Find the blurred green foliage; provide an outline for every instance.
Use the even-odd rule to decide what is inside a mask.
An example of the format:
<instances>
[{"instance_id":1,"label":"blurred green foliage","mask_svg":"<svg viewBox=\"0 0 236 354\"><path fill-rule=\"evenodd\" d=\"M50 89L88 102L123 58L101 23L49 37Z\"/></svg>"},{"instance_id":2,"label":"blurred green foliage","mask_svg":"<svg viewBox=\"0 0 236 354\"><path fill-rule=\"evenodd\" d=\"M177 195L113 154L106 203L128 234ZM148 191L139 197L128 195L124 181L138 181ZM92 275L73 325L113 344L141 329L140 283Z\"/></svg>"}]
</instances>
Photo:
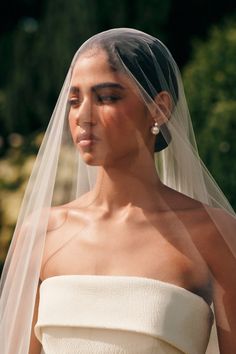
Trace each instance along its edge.
<instances>
[{"instance_id":1,"label":"blurred green foliage","mask_svg":"<svg viewBox=\"0 0 236 354\"><path fill-rule=\"evenodd\" d=\"M22 199L35 159L35 157L41 143L43 134L38 132L30 135L24 139L19 134L11 134L11 143L12 147L8 149L7 153L0 160L0 188L1 192L0 203L0 270L2 268L10 242L13 233Z\"/></svg>"},{"instance_id":2,"label":"blurred green foliage","mask_svg":"<svg viewBox=\"0 0 236 354\"><path fill-rule=\"evenodd\" d=\"M1 135L5 136L14 131L24 135L28 134L36 129L45 129L48 122L70 63L75 52L84 41L92 35L100 31L115 27L133 27L155 34L164 39L164 24L166 23L171 0L150 0L147 7L144 0L129 1L125 0L114 2L87 0L71 0L67 2L63 0L49 0L45 9L45 15L39 23L31 18L23 18L13 34L3 38L0 43L0 56L5 67L5 71L0 74L2 84L0 88L0 115Z\"/></svg>"},{"instance_id":3,"label":"blurred green foliage","mask_svg":"<svg viewBox=\"0 0 236 354\"><path fill-rule=\"evenodd\" d=\"M236 190L236 165L235 161L236 151L236 64L235 56L236 52L236 17L223 21L220 26L212 28L207 41L203 42L198 41L194 43L192 59L185 68L184 73L184 81L192 118L194 129L196 133L200 156L226 195L233 207L236 208L236 195L233 190Z\"/></svg>"}]
</instances>

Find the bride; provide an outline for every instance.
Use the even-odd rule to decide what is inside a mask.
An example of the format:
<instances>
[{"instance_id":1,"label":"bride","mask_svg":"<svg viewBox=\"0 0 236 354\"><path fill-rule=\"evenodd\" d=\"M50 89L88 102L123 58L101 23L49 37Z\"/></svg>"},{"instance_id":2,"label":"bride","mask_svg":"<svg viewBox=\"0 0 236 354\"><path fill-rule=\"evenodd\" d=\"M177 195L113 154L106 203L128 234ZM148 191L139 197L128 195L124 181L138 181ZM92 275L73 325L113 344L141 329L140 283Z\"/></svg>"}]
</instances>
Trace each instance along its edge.
<instances>
[{"instance_id":1,"label":"bride","mask_svg":"<svg viewBox=\"0 0 236 354\"><path fill-rule=\"evenodd\" d=\"M140 31L131 29L113 29L93 36L79 48L73 60L33 171L2 279L1 325L5 333L3 354L18 353L27 354L48 353L139 353L200 354L206 352L213 321L216 323L220 354L230 354L236 351L236 330L235 231L236 221L234 212L199 157L178 69L168 49L157 39ZM62 203L54 203L59 192L62 197ZM19 295L15 305L12 299L17 290ZM22 326L26 333L23 337Z\"/></svg>"}]
</instances>

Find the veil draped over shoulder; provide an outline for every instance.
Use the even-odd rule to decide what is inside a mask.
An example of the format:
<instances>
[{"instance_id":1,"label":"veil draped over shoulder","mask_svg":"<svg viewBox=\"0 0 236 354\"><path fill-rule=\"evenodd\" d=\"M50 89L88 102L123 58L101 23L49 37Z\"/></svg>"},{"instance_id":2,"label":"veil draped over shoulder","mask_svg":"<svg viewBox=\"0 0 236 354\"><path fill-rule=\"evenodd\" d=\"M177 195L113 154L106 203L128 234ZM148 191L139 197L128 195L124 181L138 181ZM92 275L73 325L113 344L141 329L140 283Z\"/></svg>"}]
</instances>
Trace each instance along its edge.
<instances>
[{"instance_id":1,"label":"veil draped over shoulder","mask_svg":"<svg viewBox=\"0 0 236 354\"><path fill-rule=\"evenodd\" d=\"M201 202L221 238L221 242L228 248L229 256L235 259L236 241L235 229L236 221L236 215L226 198L201 160L199 156L197 147L179 70L170 52L161 41L141 31L125 28L117 28L100 33L87 40L78 50L73 59L39 151L23 200L15 230L2 275L0 287L0 341L2 354L24 354L28 353L31 329L36 293L39 281L40 272L51 207L70 202L78 198L85 193L93 189L96 181L97 167L86 165L75 147L70 134L68 123L68 97L70 92L72 72L78 57L88 50L94 48L102 48L107 52L109 61L112 67L126 75L150 112L160 109L160 105L156 104L155 98L159 92L167 91L172 99L172 108L165 123L159 126L160 130L156 137L155 152L155 164L158 175L163 184L189 197ZM140 132L134 127L134 134L142 147ZM187 233L188 231L176 214L179 226ZM230 331L230 323L221 323L225 330ZM172 205L166 205L171 211ZM204 252L201 255L204 260Z\"/></svg>"}]
</instances>

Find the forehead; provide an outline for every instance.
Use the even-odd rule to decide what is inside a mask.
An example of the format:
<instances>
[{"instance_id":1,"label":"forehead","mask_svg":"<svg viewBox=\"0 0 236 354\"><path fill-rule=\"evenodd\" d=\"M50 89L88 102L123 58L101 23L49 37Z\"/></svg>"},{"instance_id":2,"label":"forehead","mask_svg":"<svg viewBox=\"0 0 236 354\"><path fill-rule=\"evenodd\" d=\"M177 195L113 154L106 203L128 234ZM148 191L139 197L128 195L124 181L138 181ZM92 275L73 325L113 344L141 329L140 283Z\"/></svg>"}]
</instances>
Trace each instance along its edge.
<instances>
[{"instance_id":1,"label":"forehead","mask_svg":"<svg viewBox=\"0 0 236 354\"><path fill-rule=\"evenodd\" d=\"M109 61L109 57L105 50L97 48L88 50L80 55L76 61L73 69L71 83L73 85L85 85L89 84L94 85L103 82L111 81L115 82L124 83L129 86L134 86L127 74L118 70L113 67Z\"/></svg>"}]
</instances>

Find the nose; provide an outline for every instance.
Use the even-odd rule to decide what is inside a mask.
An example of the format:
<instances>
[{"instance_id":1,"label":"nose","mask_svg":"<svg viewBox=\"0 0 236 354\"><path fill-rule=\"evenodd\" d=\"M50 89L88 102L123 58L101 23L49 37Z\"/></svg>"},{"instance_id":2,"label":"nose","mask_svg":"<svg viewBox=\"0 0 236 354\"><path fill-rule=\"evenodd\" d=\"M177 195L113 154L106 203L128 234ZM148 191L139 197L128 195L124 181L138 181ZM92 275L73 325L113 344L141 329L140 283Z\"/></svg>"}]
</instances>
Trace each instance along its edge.
<instances>
[{"instance_id":1,"label":"nose","mask_svg":"<svg viewBox=\"0 0 236 354\"><path fill-rule=\"evenodd\" d=\"M97 121L95 115L96 117L96 111L93 104L89 98L85 98L78 109L76 116L76 124L82 127L85 126L90 126L95 125Z\"/></svg>"}]
</instances>

